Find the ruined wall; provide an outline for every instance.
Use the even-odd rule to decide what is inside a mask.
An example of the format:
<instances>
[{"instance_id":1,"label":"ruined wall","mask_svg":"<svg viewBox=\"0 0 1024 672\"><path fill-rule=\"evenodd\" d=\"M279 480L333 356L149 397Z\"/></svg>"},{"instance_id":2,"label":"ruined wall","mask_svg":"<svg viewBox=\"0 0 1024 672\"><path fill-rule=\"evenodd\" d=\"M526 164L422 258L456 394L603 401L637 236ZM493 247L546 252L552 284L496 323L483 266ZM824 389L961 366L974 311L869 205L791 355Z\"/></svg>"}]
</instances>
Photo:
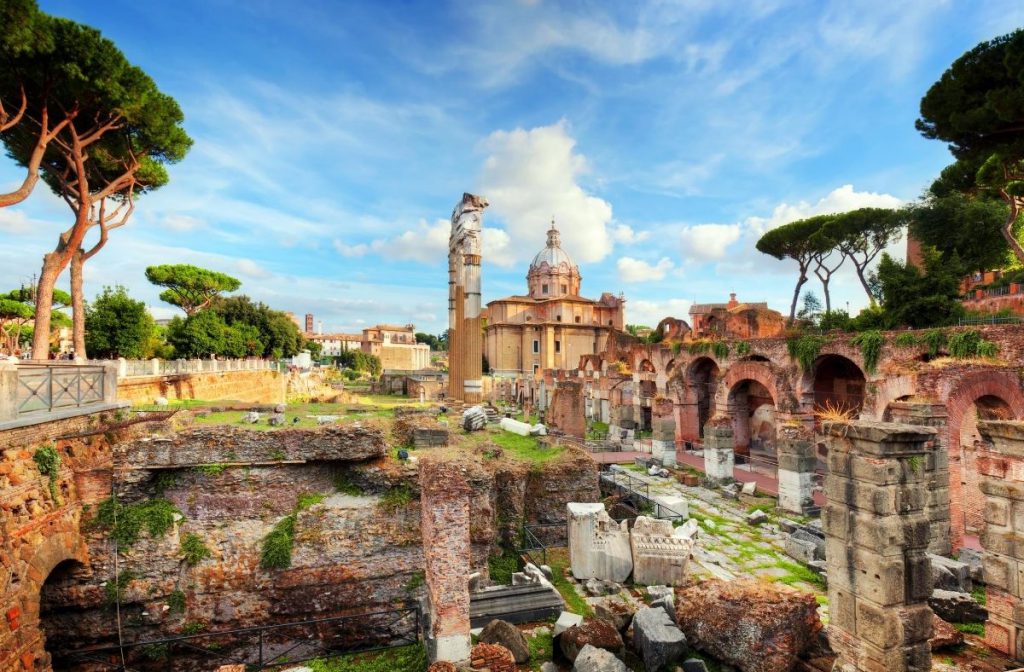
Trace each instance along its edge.
<instances>
[{"instance_id":1,"label":"ruined wall","mask_svg":"<svg viewBox=\"0 0 1024 672\"><path fill-rule=\"evenodd\" d=\"M243 371L218 372L122 378L118 382L118 399L136 405L151 405L158 396L169 399L195 399L209 401L219 401L226 400L255 403L285 403L286 377L282 373L267 370Z\"/></svg>"},{"instance_id":2,"label":"ruined wall","mask_svg":"<svg viewBox=\"0 0 1024 672\"><path fill-rule=\"evenodd\" d=\"M586 427L585 410L582 384L574 381L562 381L554 391L545 418L551 427L569 436L583 438L586 433Z\"/></svg>"},{"instance_id":3,"label":"ruined wall","mask_svg":"<svg viewBox=\"0 0 1024 672\"><path fill-rule=\"evenodd\" d=\"M94 504L103 489L104 476L109 479L109 446L104 435L68 439L60 438L85 432L113 419L113 413L102 413L36 424L0 433L0 611L4 616L0 623L0 670L48 669L49 661L39 623L41 588L53 569L65 561L87 562L88 550L78 530L83 504ZM42 446L53 447L60 456L61 466L50 489L50 476L41 473L33 454Z\"/></svg>"}]
</instances>

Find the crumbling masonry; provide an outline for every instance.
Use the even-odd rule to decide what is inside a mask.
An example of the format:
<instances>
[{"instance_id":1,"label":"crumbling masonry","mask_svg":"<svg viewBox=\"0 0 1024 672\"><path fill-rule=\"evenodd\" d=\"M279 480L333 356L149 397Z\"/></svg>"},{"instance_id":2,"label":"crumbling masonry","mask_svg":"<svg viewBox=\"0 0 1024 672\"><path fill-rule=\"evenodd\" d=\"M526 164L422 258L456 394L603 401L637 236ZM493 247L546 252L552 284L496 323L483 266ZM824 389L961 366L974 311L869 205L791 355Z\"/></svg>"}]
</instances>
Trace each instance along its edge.
<instances>
[{"instance_id":1,"label":"crumbling masonry","mask_svg":"<svg viewBox=\"0 0 1024 672\"><path fill-rule=\"evenodd\" d=\"M859 422L848 424L833 424L823 427L829 442L829 474L825 485L830 498L821 515L825 533L830 611L829 640L837 656L837 669L846 672L920 672L931 670L930 638L932 631L932 613L927 602L932 590L930 563L927 554L929 523L925 509L927 500L928 460L934 459L935 429L887 423Z\"/></svg>"}]
</instances>

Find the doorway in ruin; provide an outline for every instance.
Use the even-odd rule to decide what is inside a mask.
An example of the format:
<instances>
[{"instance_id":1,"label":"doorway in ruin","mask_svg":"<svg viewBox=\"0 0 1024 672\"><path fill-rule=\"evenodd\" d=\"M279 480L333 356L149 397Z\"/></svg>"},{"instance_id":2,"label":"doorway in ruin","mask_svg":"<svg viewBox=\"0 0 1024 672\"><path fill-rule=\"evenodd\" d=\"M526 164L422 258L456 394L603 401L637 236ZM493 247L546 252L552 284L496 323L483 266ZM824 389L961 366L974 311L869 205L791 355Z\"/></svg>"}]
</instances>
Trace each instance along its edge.
<instances>
[{"instance_id":1,"label":"doorway in ruin","mask_svg":"<svg viewBox=\"0 0 1024 672\"><path fill-rule=\"evenodd\" d=\"M712 415L719 376L719 369L715 361L708 357L700 357L690 365L690 374L687 378L696 398L698 429L698 436L703 439L704 435L704 427Z\"/></svg>"},{"instance_id":2,"label":"doorway in ruin","mask_svg":"<svg viewBox=\"0 0 1024 672\"><path fill-rule=\"evenodd\" d=\"M812 377L812 385L815 413L832 411L857 418L864 404L866 385L866 377L858 365L848 358L838 355L831 354L820 357L815 361Z\"/></svg>"},{"instance_id":3,"label":"doorway in ruin","mask_svg":"<svg viewBox=\"0 0 1024 672\"><path fill-rule=\"evenodd\" d=\"M732 420L736 455L747 455L753 462L776 463L776 405L770 391L761 383L751 379L744 379L735 384L729 392L728 407Z\"/></svg>"},{"instance_id":4,"label":"doorway in ruin","mask_svg":"<svg viewBox=\"0 0 1024 672\"><path fill-rule=\"evenodd\" d=\"M76 661L68 654L95 641L84 641L83 633L90 632L96 636L101 628L87 624L83 609L77 605L75 597L84 583L84 574L88 571L80 561L69 559L59 563L53 568L40 589L39 623L44 639L46 652L50 655L52 668L59 671L76 668ZM98 611L93 609L94 615Z\"/></svg>"},{"instance_id":5,"label":"doorway in ruin","mask_svg":"<svg viewBox=\"0 0 1024 672\"><path fill-rule=\"evenodd\" d=\"M970 535L979 535L984 527L983 509L984 505L984 496L980 489L980 480L976 466L977 451L982 439L978 429L978 420L1014 420L1014 414L1009 404L1000 397L993 395L984 395L975 400L965 411L960 426L958 449L960 457L961 505L964 512L964 533Z\"/></svg>"}]
</instances>

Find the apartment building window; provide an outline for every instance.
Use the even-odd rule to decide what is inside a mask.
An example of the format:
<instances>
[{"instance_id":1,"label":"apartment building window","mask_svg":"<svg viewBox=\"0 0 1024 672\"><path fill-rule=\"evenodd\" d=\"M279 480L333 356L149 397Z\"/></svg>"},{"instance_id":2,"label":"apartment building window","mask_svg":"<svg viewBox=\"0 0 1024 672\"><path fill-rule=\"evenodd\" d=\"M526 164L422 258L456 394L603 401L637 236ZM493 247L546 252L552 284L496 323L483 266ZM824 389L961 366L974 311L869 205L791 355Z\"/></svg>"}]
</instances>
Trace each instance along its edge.
<instances>
[{"instance_id":1,"label":"apartment building window","mask_svg":"<svg viewBox=\"0 0 1024 672\"><path fill-rule=\"evenodd\" d=\"M537 354L540 350L540 345L539 340L534 339L536 340L533 340L533 353Z\"/></svg>"},{"instance_id":2,"label":"apartment building window","mask_svg":"<svg viewBox=\"0 0 1024 672\"><path fill-rule=\"evenodd\" d=\"M560 353L561 350L560 345L560 341L555 339L554 344L554 349L556 353Z\"/></svg>"},{"instance_id":3,"label":"apartment building window","mask_svg":"<svg viewBox=\"0 0 1024 672\"><path fill-rule=\"evenodd\" d=\"M542 284L542 292L543 294L547 294L549 293L548 286L547 284Z\"/></svg>"}]
</instances>

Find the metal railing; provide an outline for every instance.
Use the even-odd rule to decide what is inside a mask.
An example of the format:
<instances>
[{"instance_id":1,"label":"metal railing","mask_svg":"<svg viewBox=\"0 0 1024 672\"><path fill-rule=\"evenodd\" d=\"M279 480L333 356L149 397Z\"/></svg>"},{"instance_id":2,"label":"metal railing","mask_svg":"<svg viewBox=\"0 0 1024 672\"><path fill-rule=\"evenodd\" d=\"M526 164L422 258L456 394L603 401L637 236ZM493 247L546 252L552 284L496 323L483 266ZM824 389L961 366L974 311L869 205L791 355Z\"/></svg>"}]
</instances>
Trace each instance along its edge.
<instances>
[{"instance_id":1,"label":"metal railing","mask_svg":"<svg viewBox=\"0 0 1024 672\"><path fill-rule=\"evenodd\" d=\"M104 366L64 364L36 364L25 362L17 365L17 415L41 412L48 412L69 408L80 408L103 403L106 396L106 370Z\"/></svg>"},{"instance_id":2,"label":"metal railing","mask_svg":"<svg viewBox=\"0 0 1024 672\"><path fill-rule=\"evenodd\" d=\"M621 470L601 471L600 482L621 493L626 497L636 499L639 505L635 507L641 514L660 519L686 519L686 516L651 498L649 484L641 479L636 478Z\"/></svg>"},{"instance_id":3,"label":"metal railing","mask_svg":"<svg viewBox=\"0 0 1024 672\"><path fill-rule=\"evenodd\" d=\"M958 326L993 324L1016 324L1024 322L1024 318L1017 316L993 316L987 317L978 317L962 318L958 320Z\"/></svg>"},{"instance_id":4,"label":"metal railing","mask_svg":"<svg viewBox=\"0 0 1024 672\"><path fill-rule=\"evenodd\" d=\"M421 612L418 606L400 609L224 631L195 634L66 652L58 652L55 657L71 663L92 663L88 669L117 672L137 672L153 670L196 669L197 661L208 661L216 665L244 665L247 671L271 669L315 659L325 659L415 644L420 641Z\"/></svg>"}]
</instances>

